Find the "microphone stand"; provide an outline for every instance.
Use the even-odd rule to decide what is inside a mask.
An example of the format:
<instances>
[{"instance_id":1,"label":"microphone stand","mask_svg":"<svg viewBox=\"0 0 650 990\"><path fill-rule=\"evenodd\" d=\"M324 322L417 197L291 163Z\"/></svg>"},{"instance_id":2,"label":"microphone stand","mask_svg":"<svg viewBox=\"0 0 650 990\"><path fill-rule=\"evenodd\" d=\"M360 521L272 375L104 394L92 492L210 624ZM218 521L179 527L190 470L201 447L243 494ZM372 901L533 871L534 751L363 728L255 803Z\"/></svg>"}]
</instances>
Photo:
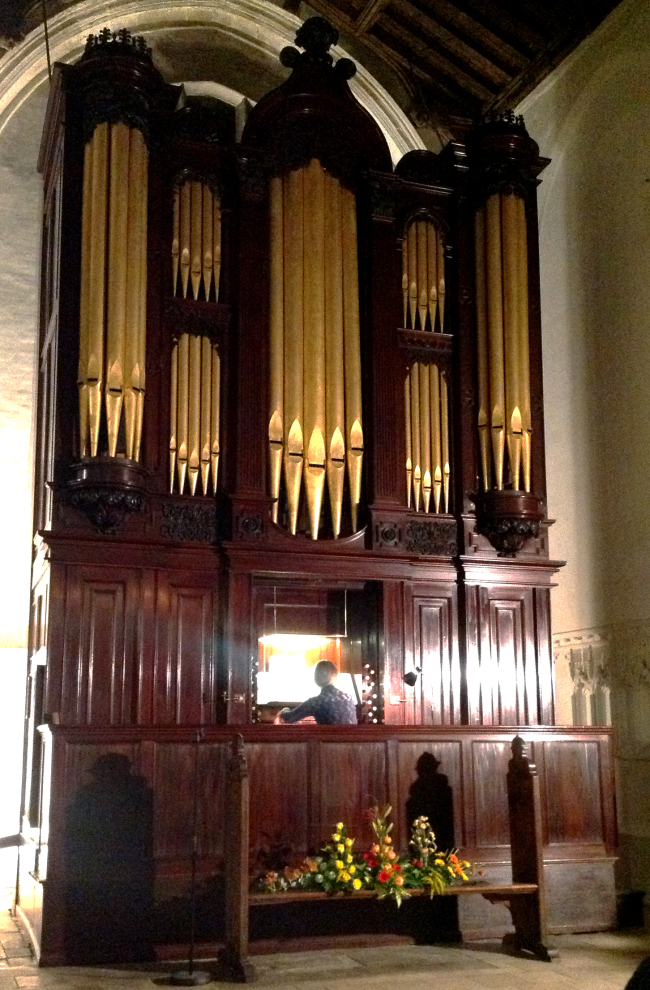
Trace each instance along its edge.
<instances>
[{"instance_id":1,"label":"microphone stand","mask_svg":"<svg viewBox=\"0 0 650 990\"><path fill-rule=\"evenodd\" d=\"M192 821L191 881L190 890L190 934L188 964L187 970L180 970L171 974L169 983L174 986L196 986L208 984L212 979L212 974L206 971L194 969L197 886L198 843L199 755L199 745L203 738L203 728L197 728L195 737L194 758L194 787Z\"/></svg>"}]
</instances>

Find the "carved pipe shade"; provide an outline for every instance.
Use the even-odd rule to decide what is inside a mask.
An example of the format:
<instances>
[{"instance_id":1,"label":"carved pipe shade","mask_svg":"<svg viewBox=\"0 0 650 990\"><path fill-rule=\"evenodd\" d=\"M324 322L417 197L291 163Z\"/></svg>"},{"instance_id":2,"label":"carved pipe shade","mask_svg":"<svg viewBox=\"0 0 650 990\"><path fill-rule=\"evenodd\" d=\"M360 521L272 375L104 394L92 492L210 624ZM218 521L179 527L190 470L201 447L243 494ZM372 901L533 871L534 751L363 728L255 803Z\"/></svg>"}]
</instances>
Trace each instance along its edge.
<instances>
[{"instance_id":1,"label":"carved pipe shade","mask_svg":"<svg viewBox=\"0 0 650 990\"><path fill-rule=\"evenodd\" d=\"M351 529L355 532L360 498L363 450L356 210L355 196L313 160L308 166L271 180L269 193L270 223L270 485L273 502L272 518L277 523L282 481L286 495L289 532L297 533L302 498L306 501L311 538L318 539L326 479L329 496L333 536L340 536L346 475L350 493Z\"/></svg>"},{"instance_id":2,"label":"carved pipe shade","mask_svg":"<svg viewBox=\"0 0 650 990\"><path fill-rule=\"evenodd\" d=\"M138 460L140 455L145 381L148 153L142 132L123 123L102 123L96 127L84 153L82 216L82 244L78 373L81 455L95 457L100 453ZM103 421L106 429L106 451L100 449L100 435ZM102 417L102 398L106 407Z\"/></svg>"},{"instance_id":3,"label":"carved pipe shade","mask_svg":"<svg viewBox=\"0 0 650 990\"><path fill-rule=\"evenodd\" d=\"M531 423L528 302L527 232L524 200L515 193L493 193L475 214L475 251L479 405L478 424L482 479L485 492L493 487L501 491L509 478L512 489L531 491Z\"/></svg>"}]
</instances>

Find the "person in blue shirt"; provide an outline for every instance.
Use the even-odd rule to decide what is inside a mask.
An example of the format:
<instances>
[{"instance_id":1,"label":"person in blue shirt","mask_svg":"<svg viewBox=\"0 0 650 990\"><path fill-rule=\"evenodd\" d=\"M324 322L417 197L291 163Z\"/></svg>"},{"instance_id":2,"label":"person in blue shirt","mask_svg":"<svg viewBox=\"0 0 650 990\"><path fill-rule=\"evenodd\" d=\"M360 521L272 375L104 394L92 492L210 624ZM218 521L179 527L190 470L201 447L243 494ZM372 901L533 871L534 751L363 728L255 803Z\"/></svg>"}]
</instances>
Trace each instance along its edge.
<instances>
[{"instance_id":1,"label":"person in blue shirt","mask_svg":"<svg viewBox=\"0 0 650 990\"><path fill-rule=\"evenodd\" d=\"M314 678L317 686L321 689L319 694L305 701L293 709L285 708L278 714L276 722L281 724L297 722L310 716L319 724L357 724L356 707L352 699L345 693L334 686L338 673L336 665L328 660L322 660L317 663L314 669Z\"/></svg>"}]
</instances>

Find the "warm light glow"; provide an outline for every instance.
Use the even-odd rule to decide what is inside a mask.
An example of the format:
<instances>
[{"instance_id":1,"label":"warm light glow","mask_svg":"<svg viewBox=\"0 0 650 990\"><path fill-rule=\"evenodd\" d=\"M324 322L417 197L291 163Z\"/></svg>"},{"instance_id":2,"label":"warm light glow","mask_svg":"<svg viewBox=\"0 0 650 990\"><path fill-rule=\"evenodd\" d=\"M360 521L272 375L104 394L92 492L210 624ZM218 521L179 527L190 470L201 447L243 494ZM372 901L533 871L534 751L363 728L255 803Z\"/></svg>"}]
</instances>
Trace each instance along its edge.
<instances>
[{"instance_id":1,"label":"warm light glow","mask_svg":"<svg viewBox=\"0 0 650 990\"><path fill-rule=\"evenodd\" d=\"M275 633L270 635L260 637L258 642L264 646L276 648L279 652L286 653L304 653L307 651L325 646L329 642L328 638L314 635L308 635Z\"/></svg>"}]
</instances>

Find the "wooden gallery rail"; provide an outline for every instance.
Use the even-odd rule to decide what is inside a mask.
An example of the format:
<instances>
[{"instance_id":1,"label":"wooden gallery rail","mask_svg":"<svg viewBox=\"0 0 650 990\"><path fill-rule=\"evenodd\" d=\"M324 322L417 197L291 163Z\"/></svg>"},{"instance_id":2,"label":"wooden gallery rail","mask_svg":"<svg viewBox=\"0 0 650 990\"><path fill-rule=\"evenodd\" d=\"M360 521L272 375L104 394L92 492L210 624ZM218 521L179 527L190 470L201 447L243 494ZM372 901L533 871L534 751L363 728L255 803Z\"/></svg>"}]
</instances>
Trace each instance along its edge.
<instances>
[{"instance_id":1,"label":"wooden gallery rail","mask_svg":"<svg viewBox=\"0 0 650 990\"><path fill-rule=\"evenodd\" d=\"M524 754L525 742L520 736L515 736L511 745L513 755L508 765L507 782L512 867L512 883L498 884L478 881L447 888L442 896L461 896L479 894L491 902L504 902L510 910L515 931L504 936L504 948L531 953L536 958L547 961L551 958L546 945L546 905L542 845L542 823L539 778L535 767ZM230 867L226 873L225 946L219 957L224 975L239 982L250 982L256 977L249 956L249 912L257 906L338 898L343 900L347 895L305 891L254 894L250 892L249 861L249 780L244 739L238 734L233 740L231 754L227 764L226 811L229 824L226 857ZM376 896L373 891L363 891L346 897L360 898ZM430 895L424 890L410 893Z\"/></svg>"}]
</instances>

